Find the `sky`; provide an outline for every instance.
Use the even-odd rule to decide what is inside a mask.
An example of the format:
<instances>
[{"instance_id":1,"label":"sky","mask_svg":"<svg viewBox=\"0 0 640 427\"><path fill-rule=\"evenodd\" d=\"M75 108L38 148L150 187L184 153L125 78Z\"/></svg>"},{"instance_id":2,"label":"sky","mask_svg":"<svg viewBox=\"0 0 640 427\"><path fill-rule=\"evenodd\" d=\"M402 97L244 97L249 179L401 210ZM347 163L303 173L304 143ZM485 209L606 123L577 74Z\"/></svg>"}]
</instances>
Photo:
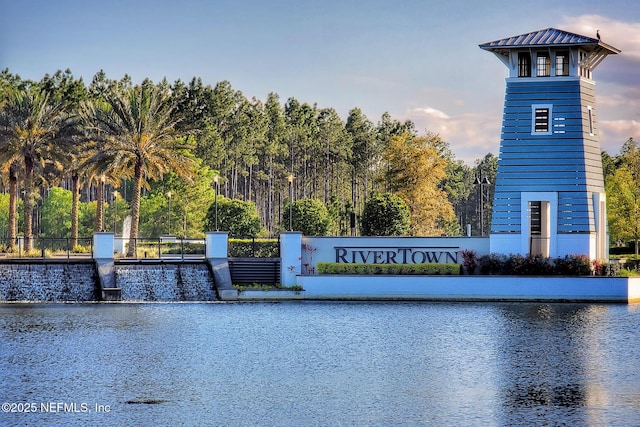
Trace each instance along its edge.
<instances>
[{"instance_id":1,"label":"sky","mask_svg":"<svg viewBox=\"0 0 640 427\"><path fill-rule=\"evenodd\" d=\"M187 82L197 76L210 86L225 80L247 97L265 100L270 91L278 94L283 105L289 97L323 108L334 108L345 121L350 110L357 107L376 125L385 111L398 120L413 120L419 133L437 133L448 143L455 157L470 165L488 153L498 155L507 68L492 54L477 47L481 43L551 27L593 37L599 29L603 42L622 50L622 54L609 56L595 71L598 120L601 148L614 155L629 137L640 140L640 3L636 0L540 0L528 2L496 0L334 0L316 1L294 0L25 0L4 2L0 12L0 67L26 79L39 80L45 75L68 69L87 83L102 69L110 79L119 79L128 73L136 83L145 79Z\"/></svg>"}]
</instances>

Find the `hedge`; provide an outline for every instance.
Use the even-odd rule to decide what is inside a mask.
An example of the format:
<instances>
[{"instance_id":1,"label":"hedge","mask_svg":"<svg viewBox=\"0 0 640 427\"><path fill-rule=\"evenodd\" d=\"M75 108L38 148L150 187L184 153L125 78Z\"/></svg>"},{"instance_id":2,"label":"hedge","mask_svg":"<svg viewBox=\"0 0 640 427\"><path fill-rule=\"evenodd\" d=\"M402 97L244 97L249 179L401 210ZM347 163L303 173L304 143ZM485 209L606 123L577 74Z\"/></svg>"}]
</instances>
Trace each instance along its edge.
<instances>
[{"instance_id":1,"label":"hedge","mask_svg":"<svg viewBox=\"0 0 640 427\"><path fill-rule=\"evenodd\" d=\"M267 258L274 258L279 257L279 240L275 239L239 239L231 238L228 242L228 256L233 257L246 258L250 257Z\"/></svg>"},{"instance_id":2,"label":"hedge","mask_svg":"<svg viewBox=\"0 0 640 427\"><path fill-rule=\"evenodd\" d=\"M460 275L460 265L449 263L429 263L407 264L354 264L338 263L318 262L317 267L318 274L349 275Z\"/></svg>"},{"instance_id":3,"label":"hedge","mask_svg":"<svg viewBox=\"0 0 640 427\"><path fill-rule=\"evenodd\" d=\"M537 276L557 275L566 276L586 276L590 275L615 277L620 275L620 264L603 262L599 260L592 260L586 255L567 255L553 258L530 255L511 254L507 255L495 253L479 256L472 250L461 251L462 261L462 270L464 274L472 275L476 274L485 275L514 275Z\"/></svg>"}]
</instances>

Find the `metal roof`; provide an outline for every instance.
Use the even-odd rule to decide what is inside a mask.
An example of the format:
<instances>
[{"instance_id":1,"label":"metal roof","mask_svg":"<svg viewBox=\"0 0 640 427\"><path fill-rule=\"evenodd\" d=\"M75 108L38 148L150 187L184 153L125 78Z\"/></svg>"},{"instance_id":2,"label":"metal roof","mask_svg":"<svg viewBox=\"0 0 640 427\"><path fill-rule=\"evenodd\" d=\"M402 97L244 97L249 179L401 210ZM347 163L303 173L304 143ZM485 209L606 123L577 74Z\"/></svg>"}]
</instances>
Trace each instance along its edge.
<instances>
[{"instance_id":1,"label":"metal roof","mask_svg":"<svg viewBox=\"0 0 640 427\"><path fill-rule=\"evenodd\" d=\"M514 36L481 44L479 46L480 48L491 51L505 50L517 48L532 47L571 46L591 46L594 48L598 47L607 51L611 54L616 54L621 51L606 44L597 38L593 38L553 28L548 28L541 30Z\"/></svg>"}]
</instances>

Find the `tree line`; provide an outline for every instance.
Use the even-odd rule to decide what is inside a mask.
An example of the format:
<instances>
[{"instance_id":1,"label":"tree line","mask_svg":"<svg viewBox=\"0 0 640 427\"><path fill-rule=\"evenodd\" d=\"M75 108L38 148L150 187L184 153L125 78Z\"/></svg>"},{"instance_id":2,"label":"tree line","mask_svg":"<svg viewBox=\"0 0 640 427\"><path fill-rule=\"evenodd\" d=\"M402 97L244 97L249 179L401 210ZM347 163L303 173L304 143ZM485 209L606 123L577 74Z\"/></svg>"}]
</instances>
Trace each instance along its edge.
<instances>
[{"instance_id":1,"label":"tree line","mask_svg":"<svg viewBox=\"0 0 640 427\"><path fill-rule=\"evenodd\" d=\"M65 199L70 225L61 232L75 239L93 223L93 230L122 230L122 218L131 215L130 237L154 237L166 233L197 237L213 225L209 210L217 199L222 204L234 199L252 205L260 224L255 234L272 236L289 228L291 203L309 199L321 203L327 211L326 234L347 235L358 231L351 227L360 220L367 199L388 193L401 197L409 208L408 235L461 235L469 223L473 235L488 234L498 158L489 153L470 166L455 158L446 141L431 132L420 135L411 121L400 122L385 112L375 124L358 108L352 108L344 121L333 108L322 108L290 97L283 103L276 93L269 93L265 100L247 97L225 80L210 86L195 76L191 81L155 82L148 79L136 84L127 75L118 80L110 79L100 70L87 85L68 70L44 76L40 81L29 81L4 69L0 74L0 164L2 168L2 188L7 206L0 215L9 245L21 231L28 245L29 237L45 234L46 216L52 189L59 187L70 194L52 193ZM315 205L308 203L301 213ZM135 240L129 249L135 252Z\"/></svg>"},{"instance_id":2,"label":"tree line","mask_svg":"<svg viewBox=\"0 0 640 427\"><path fill-rule=\"evenodd\" d=\"M615 247L626 247L628 242L633 242L633 248L629 248L637 256L640 251L640 150L637 143L633 138L629 138L622 146L619 153L613 156L604 151L602 153L602 161L605 180L605 187L607 198L607 215L610 239L611 245Z\"/></svg>"}]
</instances>

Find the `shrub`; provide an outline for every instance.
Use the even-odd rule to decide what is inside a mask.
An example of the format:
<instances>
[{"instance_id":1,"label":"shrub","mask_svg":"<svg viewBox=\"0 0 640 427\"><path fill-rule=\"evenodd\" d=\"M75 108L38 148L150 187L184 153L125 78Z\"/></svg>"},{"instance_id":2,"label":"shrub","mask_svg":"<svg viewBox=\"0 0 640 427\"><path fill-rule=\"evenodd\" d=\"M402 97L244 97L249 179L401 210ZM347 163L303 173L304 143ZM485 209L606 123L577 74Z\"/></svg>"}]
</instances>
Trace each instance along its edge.
<instances>
[{"instance_id":1,"label":"shrub","mask_svg":"<svg viewBox=\"0 0 640 427\"><path fill-rule=\"evenodd\" d=\"M611 263L602 263L599 274L603 276L614 277L623 276L625 269L621 269L621 264L616 262ZM628 271L630 270L625 270Z\"/></svg>"},{"instance_id":2,"label":"shrub","mask_svg":"<svg viewBox=\"0 0 640 427\"><path fill-rule=\"evenodd\" d=\"M173 254L182 254L180 253L189 254L205 254L205 243L200 243L188 242L184 243L176 242L178 243L173 243L167 251L162 253Z\"/></svg>"},{"instance_id":3,"label":"shrub","mask_svg":"<svg viewBox=\"0 0 640 427\"><path fill-rule=\"evenodd\" d=\"M218 218L218 229L228 231L229 237L246 238L256 236L260 230L260 221L255 204L249 201L245 201L218 196L217 208ZM209 207L206 218L204 231L215 230L215 203Z\"/></svg>"},{"instance_id":4,"label":"shrub","mask_svg":"<svg viewBox=\"0 0 640 427\"><path fill-rule=\"evenodd\" d=\"M293 230L300 231L303 235L312 236L322 236L327 234L331 224L331 219L326 206L321 200L308 198L294 201L290 208L287 204L283 212L283 223L284 227L288 227L290 220ZM291 221L289 216L291 213Z\"/></svg>"},{"instance_id":5,"label":"shrub","mask_svg":"<svg viewBox=\"0 0 640 427\"><path fill-rule=\"evenodd\" d=\"M279 241L276 239L229 239L228 246L228 257L235 257L246 258L250 257L269 258L279 257Z\"/></svg>"},{"instance_id":6,"label":"shrub","mask_svg":"<svg viewBox=\"0 0 640 427\"><path fill-rule=\"evenodd\" d=\"M492 253L494 254L480 256L478 260L480 274L487 275L495 275L502 274L505 268L506 258L504 255Z\"/></svg>"},{"instance_id":7,"label":"shrub","mask_svg":"<svg viewBox=\"0 0 640 427\"><path fill-rule=\"evenodd\" d=\"M631 270L624 268L620 269L619 270L617 276L622 277L634 277L639 275L638 271L634 270Z\"/></svg>"},{"instance_id":8,"label":"shrub","mask_svg":"<svg viewBox=\"0 0 640 427\"><path fill-rule=\"evenodd\" d=\"M576 275L580 276L589 275L592 273L592 264L590 258L586 255L568 255L564 258L569 260L565 261L568 265L568 275Z\"/></svg>"},{"instance_id":9,"label":"shrub","mask_svg":"<svg viewBox=\"0 0 640 427\"><path fill-rule=\"evenodd\" d=\"M475 274L478 266L478 261L477 256L475 251L471 250L464 250L460 252L463 261L462 264L463 272L467 274Z\"/></svg>"},{"instance_id":10,"label":"shrub","mask_svg":"<svg viewBox=\"0 0 640 427\"><path fill-rule=\"evenodd\" d=\"M478 258L479 270L480 274L487 275L495 275L499 274L510 275L557 275L580 276L593 274L600 275L615 275L617 271L615 267L607 264L602 265L597 261L592 262L586 255L567 255L563 257L558 257L554 259L538 256L514 254L507 256L496 254L484 255Z\"/></svg>"},{"instance_id":11,"label":"shrub","mask_svg":"<svg viewBox=\"0 0 640 427\"><path fill-rule=\"evenodd\" d=\"M396 264L357 264L335 263L319 262L317 265L319 274L350 275L460 275L460 268L459 264L443 263Z\"/></svg>"},{"instance_id":12,"label":"shrub","mask_svg":"<svg viewBox=\"0 0 640 427\"><path fill-rule=\"evenodd\" d=\"M91 245L82 245L78 244L73 247L71 251L73 253L91 253L91 249L92 249Z\"/></svg>"},{"instance_id":13,"label":"shrub","mask_svg":"<svg viewBox=\"0 0 640 427\"><path fill-rule=\"evenodd\" d=\"M366 202L364 206L361 221L361 233L365 236L399 236L406 235L409 231L411 223L410 218L411 216L409 207L404 200L400 197L391 193L384 193L380 194L374 193Z\"/></svg>"}]
</instances>

